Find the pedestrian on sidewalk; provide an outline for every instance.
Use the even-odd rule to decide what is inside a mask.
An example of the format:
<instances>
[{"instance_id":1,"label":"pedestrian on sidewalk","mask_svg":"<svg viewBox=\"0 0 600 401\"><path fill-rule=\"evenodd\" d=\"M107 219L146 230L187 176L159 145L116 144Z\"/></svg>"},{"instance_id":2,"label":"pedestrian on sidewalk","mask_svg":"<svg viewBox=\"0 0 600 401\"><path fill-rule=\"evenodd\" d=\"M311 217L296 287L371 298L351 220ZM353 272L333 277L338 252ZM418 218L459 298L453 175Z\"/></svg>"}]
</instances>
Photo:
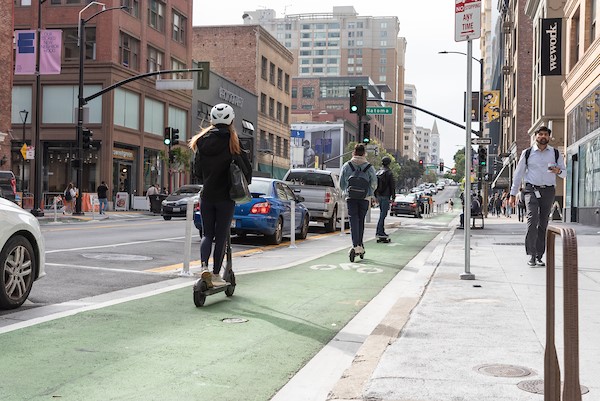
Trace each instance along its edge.
<instances>
[{"instance_id":1,"label":"pedestrian on sidewalk","mask_svg":"<svg viewBox=\"0 0 600 401\"><path fill-rule=\"evenodd\" d=\"M524 221L524 217L526 213L525 196L523 189L523 187L519 187L519 192L516 197L518 213L518 219L521 223L522 222Z\"/></svg>"},{"instance_id":2,"label":"pedestrian on sidewalk","mask_svg":"<svg viewBox=\"0 0 600 401\"><path fill-rule=\"evenodd\" d=\"M377 178L377 187L375 191L375 195L379 204L380 213L375 235L382 238L387 238L388 236L385 232L385 219L389 210L390 201L392 201L395 194L395 186L394 177L392 171L390 170L391 158L386 156L381 159L382 167L376 174Z\"/></svg>"},{"instance_id":3,"label":"pedestrian on sidewalk","mask_svg":"<svg viewBox=\"0 0 600 401\"><path fill-rule=\"evenodd\" d=\"M527 231L525 241L526 252L529 257L528 266L545 266L542 257L545 252L546 234L551 208L555 198L556 175L566 178L566 168L564 162L564 158L559 151L548 145L552 131L547 127L541 126L536 132L534 145L522 152L516 168L510 193L510 204L514 207L519 186L524 182L525 203L527 214Z\"/></svg>"},{"instance_id":4,"label":"pedestrian on sidewalk","mask_svg":"<svg viewBox=\"0 0 600 401\"><path fill-rule=\"evenodd\" d=\"M202 130L190 140L189 146L195 153L194 174L203 186L200 205L204 235L201 241L200 251L201 267L201 277L208 287L221 286L228 284L220 277L220 272L225 253L226 242L229 234L231 222L234 214L235 203L229 196L231 184L229 175L230 165L234 160L243 172L248 183L252 182L252 169L245 151L241 148L239 139L234 127L233 122L235 116L233 108L227 104L218 104L212 108L210 115L212 125ZM211 273L208 268L208 262L213 253L213 268Z\"/></svg>"},{"instance_id":5,"label":"pedestrian on sidewalk","mask_svg":"<svg viewBox=\"0 0 600 401\"><path fill-rule=\"evenodd\" d=\"M107 209L108 203L107 192L108 194L108 188L105 182L106 181L102 181L100 185L97 188L97 192L99 204L99 214L104 214Z\"/></svg>"},{"instance_id":6,"label":"pedestrian on sidewalk","mask_svg":"<svg viewBox=\"0 0 600 401\"><path fill-rule=\"evenodd\" d=\"M369 198L372 197L377 186L377 179L375 170L365 157L365 146L362 144L356 144L353 151L353 155L351 159L343 165L340 178L340 187L344 193L346 198L352 242L351 253L353 249L356 255L361 255L365 253L363 241L364 231L364 224L369 205Z\"/></svg>"},{"instance_id":7,"label":"pedestrian on sidewalk","mask_svg":"<svg viewBox=\"0 0 600 401\"><path fill-rule=\"evenodd\" d=\"M63 214L72 214L74 210L74 206L75 202L76 194L74 186L72 182L70 182L65 190L64 189L63 195L63 199L64 209Z\"/></svg>"}]
</instances>

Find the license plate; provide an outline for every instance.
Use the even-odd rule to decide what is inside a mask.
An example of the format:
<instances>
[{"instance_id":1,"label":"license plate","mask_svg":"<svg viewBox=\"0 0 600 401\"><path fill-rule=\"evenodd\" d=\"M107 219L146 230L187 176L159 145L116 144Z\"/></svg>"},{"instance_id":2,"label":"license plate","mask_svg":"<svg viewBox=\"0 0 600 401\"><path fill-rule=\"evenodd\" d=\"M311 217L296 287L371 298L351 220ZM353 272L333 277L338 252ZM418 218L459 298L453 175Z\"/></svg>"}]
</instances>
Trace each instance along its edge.
<instances>
[{"instance_id":1,"label":"license plate","mask_svg":"<svg viewBox=\"0 0 600 401\"><path fill-rule=\"evenodd\" d=\"M175 207L171 209L173 210L171 211L176 212L180 212L180 208L179 207Z\"/></svg>"},{"instance_id":2,"label":"license plate","mask_svg":"<svg viewBox=\"0 0 600 401\"><path fill-rule=\"evenodd\" d=\"M236 221L234 218L231 222L230 228L235 228L236 226Z\"/></svg>"}]
</instances>

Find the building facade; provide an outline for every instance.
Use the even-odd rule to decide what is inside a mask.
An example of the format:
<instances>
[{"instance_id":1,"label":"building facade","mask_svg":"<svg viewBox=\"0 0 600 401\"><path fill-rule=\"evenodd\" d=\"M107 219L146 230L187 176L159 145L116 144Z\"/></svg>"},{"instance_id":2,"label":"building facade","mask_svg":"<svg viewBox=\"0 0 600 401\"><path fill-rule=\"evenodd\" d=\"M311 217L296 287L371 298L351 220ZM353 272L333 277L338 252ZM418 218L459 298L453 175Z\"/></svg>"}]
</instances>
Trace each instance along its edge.
<instances>
[{"instance_id":1,"label":"building facade","mask_svg":"<svg viewBox=\"0 0 600 401\"><path fill-rule=\"evenodd\" d=\"M11 121L10 117L12 113L11 95L13 75L7 74L0 82L0 170L12 170L11 155ZM2 71L13 71L14 66L13 63L13 14L14 6L13 2L2 2L0 5L0 67Z\"/></svg>"},{"instance_id":2,"label":"building facade","mask_svg":"<svg viewBox=\"0 0 600 401\"><path fill-rule=\"evenodd\" d=\"M141 196L150 185L156 183L163 187L172 189L187 181L189 175L181 175L181 182L170 182L165 163L167 149L163 143L165 127L177 127L182 148L191 133L190 118L191 90L159 90L156 85L157 75L128 82L89 101L84 110L84 127L93 131L93 148L84 150L80 193L93 193L101 181L106 181L113 199L117 192ZM146 2L122 0L115 5L129 8L107 10L96 15L101 9L93 3L83 14L85 35L83 89L85 97L90 97L103 89L139 75L160 70L191 68L191 28L192 0L150 0ZM42 29L58 29L62 31L61 68L60 75L41 75L41 89L38 94L33 75L16 75L12 93L12 117L13 131L22 125L17 110L33 110L40 98L39 121L35 121L35 111L26 128L26 138L30 142L39 124L42 149L42 189L44 200L61 193L69 182L77 182L77 167L76 109L78 104L79 60L78 34L79 13L91 2L84 0L55 0L38 6L38 2L21 2L15 6L15 30L37 29L38 10L42 10ZM13 160L19 159L18 143L14 140L12 151ZM184 73L164 75L160 78L185 79ZM25 177L31 176L26 169Z\"/></svg>"},{"instance_id":3,"label":"building facade","mask_svg":"<svg viewBox=\"0 0 600 401\"><path fill-rule=\"evenodd\" d=\"M193 58L200 61L210 61L211 70L258 97L257 103L243 106L258 110L255 129L255 150L256 156L255 169L268 174L272 171L277 178L282 178L289 167L290 131L291 83L293 55L267 31L259 25L233 25L225 26L193 27Z\"/></svg>"},{"instance_id":4,"label":"building facade","mask_svg":"<svg viewBox=\"0 0 600 401\"><path fill-rule=\"evenodd\" d=\"M333 7L333 12L286 15L282 18L277 18L274 10L265 10L245 11L244 24L260 24L287 48L291 51L294 57L294 62L292 67L293 75L301 78L313 76L368 76L376 84L385 84L390 88L389 99L401 101L404 88L404 53L407 42L399 36L399 21L397 16L383 17L359 16L352 6ZM401 149L403 126L402 106L387 104L394 109L393 115L384 116L385 126L384 145L390 153L397 155Z\"/></svg>"}]
</instances>

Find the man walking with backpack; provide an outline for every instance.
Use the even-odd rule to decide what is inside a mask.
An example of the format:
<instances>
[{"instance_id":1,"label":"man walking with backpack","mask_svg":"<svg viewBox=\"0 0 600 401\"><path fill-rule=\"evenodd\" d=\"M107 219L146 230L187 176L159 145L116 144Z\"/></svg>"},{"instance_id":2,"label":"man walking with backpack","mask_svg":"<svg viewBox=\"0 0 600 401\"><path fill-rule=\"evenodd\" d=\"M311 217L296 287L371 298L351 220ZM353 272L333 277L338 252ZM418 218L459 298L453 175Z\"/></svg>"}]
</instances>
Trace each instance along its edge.
<instances>
[{"instance_id":1,"label":"man walking with backpack","mask_svg":"<svg viewBox=\"0 0 600 401\"><path fill-rule=\"evenodd\" d=\"M376 236L379 238L387 238L388 236L385 232L385 219L389 210L390 202L393 198L395 194L395 184L393 174L389 167L391 159L386 156L381 159L382 167L376 174L377 178L377 187L375 191L375 195L377 198L379 205L380 213L376 231Z\"/></svg>"},{"instance_id":2,"label":"man walking with backpack","mask_svg":"<svg viewBox=\"0 0 600 401\"><path fill-rule=\"evenodd\" d=\"M351 260L353 261L355 255L363 255L365 252L363 243L364 229L364 223L369 204L369 197L373 196L375 190L377 186L377 179L375 170L371 164L369 164L365 156L365 147L361 144L357 144L354 149L352 158L343 165L340 178L340 186L345 195L347 203L352 241L352 247L350 250Z\"/></svg>"}]
</instances>

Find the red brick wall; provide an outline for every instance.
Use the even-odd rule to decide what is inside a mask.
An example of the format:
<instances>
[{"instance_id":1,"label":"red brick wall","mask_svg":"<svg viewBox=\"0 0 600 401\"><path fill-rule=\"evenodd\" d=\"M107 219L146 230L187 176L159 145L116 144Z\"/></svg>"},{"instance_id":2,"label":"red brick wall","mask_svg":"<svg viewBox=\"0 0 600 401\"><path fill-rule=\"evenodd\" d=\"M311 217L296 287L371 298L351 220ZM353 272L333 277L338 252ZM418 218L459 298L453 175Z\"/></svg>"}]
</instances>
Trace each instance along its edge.
<instances>
[{"instance_id":1,"label":"red brick wall","mask_svg":"<svg viewBox=\"0 0 600 401\"><path fill-rule=\"evenodd\" d=\"M0 132L4 133L8 133L11 127L11 110L13 69L13 52L12 48L13 38L13 1L2 1L0 4L0 71L4 71L4 76L0 83ZM4 141L0 143L0 161L6 157L7 163L0 167L0 170L10 169L10 138L7 134Z\"/></svg>"},{"instance_id":2,"label":"red brick wall","mask_svg":"<svg viewBox=\"0 0 600 401\"><path fill-rule=\"evenodd\" d=\"M533 25L531 19L525 15L525 0L518 0L518 36L516 54L517 52L516 85L516 93L518 108L516 114L516 125L515 129L517 148L517 156L519 156L522 150L530 146L530 139L528 132L532 123L532 83L533 43Z\"/></svg>"}]
</instances>

